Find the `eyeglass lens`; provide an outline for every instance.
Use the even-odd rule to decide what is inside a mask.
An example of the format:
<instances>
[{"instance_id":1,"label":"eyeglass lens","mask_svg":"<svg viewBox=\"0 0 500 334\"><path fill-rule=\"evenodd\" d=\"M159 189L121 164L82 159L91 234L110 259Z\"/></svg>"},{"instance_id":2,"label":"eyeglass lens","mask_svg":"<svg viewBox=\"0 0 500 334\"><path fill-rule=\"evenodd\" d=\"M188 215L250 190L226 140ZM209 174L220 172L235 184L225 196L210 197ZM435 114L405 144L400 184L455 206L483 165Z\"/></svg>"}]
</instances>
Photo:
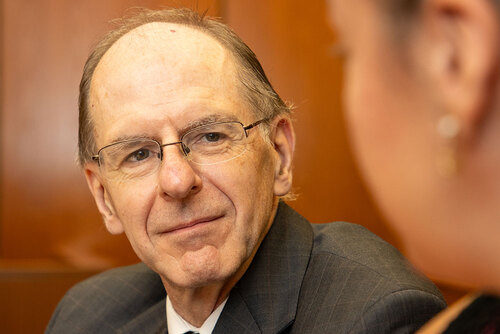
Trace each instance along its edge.
<instances>
[{"instance_id":1,"label":"eyeglass lens","mask_svg":"<svg viewBox=\"0 0 500 334\"><path fill-rule=\"evenodd\" d=\"M178 144L182 143L181 150L191 162L202 165L221 163L236 158L246 150L246 134L242 124L238 122L223 122L197 127L184 134ZM101 165L110 177L128 177L135 178L144 176L155 172L161 164L162 154L162 147L172 144L165 144L161 145L156 141L149 139L140 139L121 142L116 143L102 149L99 153L99 158ZM162 158L168 163L168 154Z\"/></svg>"}]
</instances>

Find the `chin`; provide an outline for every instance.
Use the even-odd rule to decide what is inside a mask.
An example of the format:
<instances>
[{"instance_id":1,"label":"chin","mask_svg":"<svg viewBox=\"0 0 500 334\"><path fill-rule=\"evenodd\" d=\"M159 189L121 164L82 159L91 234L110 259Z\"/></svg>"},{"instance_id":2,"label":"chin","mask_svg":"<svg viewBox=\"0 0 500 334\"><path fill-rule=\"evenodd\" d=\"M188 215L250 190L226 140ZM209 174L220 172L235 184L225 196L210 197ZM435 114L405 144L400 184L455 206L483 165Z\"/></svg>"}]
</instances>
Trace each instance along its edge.
<instances>
[{"instance_id":1,"label":"chin","mask_svg":"<svg viewBox=\"0 0 500 334\"><path fill-rule=\"evenodd\" d=\"M236 256L232 257L231 260L224 259L219 256L219 254L213 254L213 256L200 256L200 254L192 254L189 257L187 254L182 257L181 262L179 279L176 285L186 288L197 288L213 284L223 283L223 284L229 280L237 273L241 266L240 261L236 261Z\"/></svg>"},{"instance_id":2,"label":"chin","mask_svg":"<svg viewBox=\"0 0 500 334\"><path fill-rule=\"evenodd\" d=\"M188 270L183 271L174 277L166 277L171 279L171 283L179 288L188 289L193 289L200 288L212 285L216 285L220 284L223 285L230 280L233 275L235 274L236 270L230 270L225 271L208 266L203 268L191 268Z\"/></svg>"},{"instance_id":3,"label":"chin","mask_svg":"<svg viewBox=\"0 0 500 334\"><path fill-rule=\"evenodd\" d=\"M189 270L184 270L178 267L174 268L169 266L168 269L159 267L156 271L161 277L164 284L177 289L195 289L215 284L219 282L225 282L230 275L227 275L219 271L209 267L203 268L189 268Z\"/></svg>"}]
</instances>

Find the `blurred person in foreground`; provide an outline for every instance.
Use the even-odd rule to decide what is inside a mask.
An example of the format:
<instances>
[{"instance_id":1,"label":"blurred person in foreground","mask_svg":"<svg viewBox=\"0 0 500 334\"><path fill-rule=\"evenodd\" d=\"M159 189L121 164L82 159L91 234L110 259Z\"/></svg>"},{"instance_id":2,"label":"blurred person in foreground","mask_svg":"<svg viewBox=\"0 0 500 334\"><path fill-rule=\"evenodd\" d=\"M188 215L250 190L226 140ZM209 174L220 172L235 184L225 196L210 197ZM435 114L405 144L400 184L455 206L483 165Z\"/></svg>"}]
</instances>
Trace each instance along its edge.
<instances>
[{"instance_id":1,"label":"blurred person in foreground","mask_svg":"<svg viewBox=\"0 0 500 334\"><path fill-rule=\"evenodd\" d=\"M499 0L329 0L329 14L340 36L340 44L346 56L344 96L349 124L355 149L365 177L383 211L401 237L409 257L425 273L434 278L467 287L477 288L479 294L468 296L439 316L424 329L430 332L500 333L500 180L500 48Z\"/></svg>"},{"instance_id":2,"label":"blurred person in foreground","mask_svg":"<svg viewBox=\"0 0 500 334\"><path fill-rule=\"evenodd\" d=\"M82 282L68 292L57 308L47 329L48 333L309 333L367 333L412 332L444 307L442 297L431 283L414 272L396 250L361 227L345 223L312 225L279 199L290 192L292 180L292 158L295 140L289 109L272 88L253 52L225 24L188 10L144 11L125 19L97 45L86 64L80 87L80 159L91 191L108 230L114 234L125 233L142 264L111 270Z\"/></svg>"}]
</instances>

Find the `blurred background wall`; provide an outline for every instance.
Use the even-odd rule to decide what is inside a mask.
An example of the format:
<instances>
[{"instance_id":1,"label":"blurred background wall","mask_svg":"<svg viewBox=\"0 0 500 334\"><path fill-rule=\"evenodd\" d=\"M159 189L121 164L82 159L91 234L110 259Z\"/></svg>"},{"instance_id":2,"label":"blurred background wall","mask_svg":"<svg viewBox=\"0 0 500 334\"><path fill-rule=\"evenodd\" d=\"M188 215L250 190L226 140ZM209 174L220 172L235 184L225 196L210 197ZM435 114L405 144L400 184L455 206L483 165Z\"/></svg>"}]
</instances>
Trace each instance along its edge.
<instances>
[{"instance_id":1,"label":"blurred background wall","mask_svg":"<svg viewBox=\"0 0 500 334\"><path fill-rule=\"evenodd\" d=\"M344 126L340 100L342 75L341 64L332 51L335 38L325 17L325 4L321 1L281 0L198 0L88 0L82 1L60 0L0 0L0 291L0 333L35 333L43 331L57 302L68 288L81 279L110 267L138 262L124 236L110 236L104 227L76 162L77 142L77 106L78 86L84 62L92 46L102 34L112 26L109 21L124 14L127 8L138 6L157 8L167 6L197 8L221 19L230 25L257 54L271 81L282 97L295 105L295 125L298 141L295 161L294 182L299 198L290 204L312 222L325 222L343 220L361 224L395 245L400 246L377 212L360 179L349 148ZM454 300L462 291L440 284L449 300Z\"/></svg>"}]
</instances>

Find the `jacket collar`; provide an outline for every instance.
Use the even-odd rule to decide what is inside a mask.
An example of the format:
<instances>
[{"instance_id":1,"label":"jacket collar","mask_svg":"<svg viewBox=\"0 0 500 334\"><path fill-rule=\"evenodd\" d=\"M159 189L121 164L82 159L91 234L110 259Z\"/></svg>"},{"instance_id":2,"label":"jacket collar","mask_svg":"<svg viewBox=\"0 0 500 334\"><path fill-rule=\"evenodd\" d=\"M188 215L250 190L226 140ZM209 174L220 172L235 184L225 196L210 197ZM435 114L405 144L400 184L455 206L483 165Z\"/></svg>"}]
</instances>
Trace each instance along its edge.
<instances>
[{"instance_id":1,"label":"jacket collar","mask_svg":"<svg viewBox=\"0 0 500 334\"><path fill-rule=\"evenodd\" d=\"M138 316L134 318L124 326L118 330L118 333L142 333L163 334L167 333L166 318L166 296L163 289L162 294L163 292L164 297L154 304L149 308L143 312Z\"/></svg>"},{"instance_id":2,"label":"jacket collar","mask_svg":"<svg viewBox=\"0 0 500 334\"><path fill-rule=\"evenodd\" d=\"M278 333L292 324L295 318L300 289L309 261L313 240L313 233L308 221L284 203L280 202L277 213L272 226L262 243L252 263L247 271L231 292L227 303L214 330L214 333Z\"/></svg>"}]
</instances>

